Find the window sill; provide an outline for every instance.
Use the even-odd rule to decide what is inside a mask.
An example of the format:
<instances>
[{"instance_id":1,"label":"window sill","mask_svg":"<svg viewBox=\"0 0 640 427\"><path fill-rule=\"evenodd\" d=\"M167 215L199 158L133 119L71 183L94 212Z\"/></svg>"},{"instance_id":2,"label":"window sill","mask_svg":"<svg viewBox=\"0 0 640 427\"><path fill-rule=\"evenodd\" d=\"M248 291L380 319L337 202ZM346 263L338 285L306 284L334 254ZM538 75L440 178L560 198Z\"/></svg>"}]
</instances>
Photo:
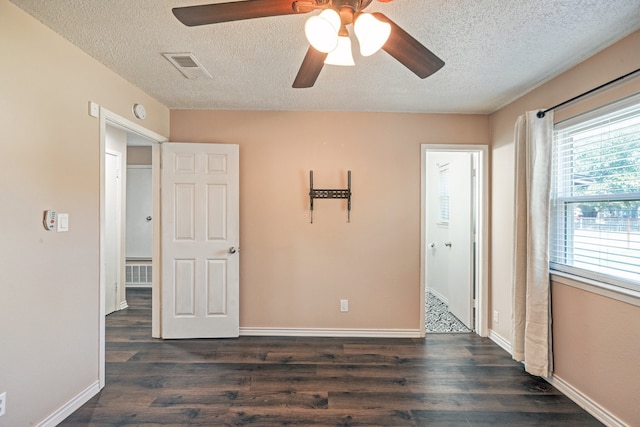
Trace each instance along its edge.
<instances>
[{"instance_id":1,"label":"window sill","mask_svg":"<svg viewBox=\"0 0 640 427\"><path fill-rule=\"evenodd\" d=\"M593 280L565 273L551 270L551 280L558 283L569 286L606 297L612 299L640 307L640 292L607 284Z\"/></svg>"}]
</instances>

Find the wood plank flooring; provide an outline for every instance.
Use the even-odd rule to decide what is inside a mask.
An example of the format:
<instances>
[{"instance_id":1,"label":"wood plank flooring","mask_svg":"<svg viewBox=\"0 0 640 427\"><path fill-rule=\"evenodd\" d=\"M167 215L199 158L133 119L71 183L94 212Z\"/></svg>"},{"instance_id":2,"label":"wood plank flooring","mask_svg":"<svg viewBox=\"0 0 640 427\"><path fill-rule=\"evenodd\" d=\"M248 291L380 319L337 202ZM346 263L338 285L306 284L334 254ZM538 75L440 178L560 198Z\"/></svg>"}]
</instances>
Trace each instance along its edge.
<instances>
[{"instance_id":1,"label":"wood plank flooring","mask_svg":"<svg viewBox=\"0 0 640 427\"><path fill-rule=\"evenodd\" d=\"M127 290L129 309L109 315L106 321L106 388L63 422L61 426L194 425L213 426L253 425L260 426L300 425L305 426L576 426L602 426L599 422L543 380L529 375L506 352L489 340L473 334L433 334L424 339L399 339L246 337L217 340L157 340L150 338L151 326L150 292L146 290Z\"/></svg>"}]
</instances>

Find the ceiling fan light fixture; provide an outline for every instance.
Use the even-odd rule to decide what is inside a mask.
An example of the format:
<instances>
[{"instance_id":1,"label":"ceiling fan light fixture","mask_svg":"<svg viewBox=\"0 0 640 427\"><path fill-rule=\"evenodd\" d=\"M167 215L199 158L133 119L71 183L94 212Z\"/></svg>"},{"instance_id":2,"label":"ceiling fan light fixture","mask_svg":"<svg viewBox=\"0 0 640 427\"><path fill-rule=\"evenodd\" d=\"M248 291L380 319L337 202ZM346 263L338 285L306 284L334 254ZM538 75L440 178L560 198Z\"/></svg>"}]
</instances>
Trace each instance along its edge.
<instances>
[{"instance_id":1,"label":"ceiling fan light fixture","mask_svg":"<svg viewBox=\"0 0 640 427\"><path fill-rule=\"evenodd\" d=\"M338 34L341 24L341 20L340 15L334 10L330 9L326 9L318 15L310 17L305 24L305 34L310 44L317 50L321 52L327 53L336 49L338 45Z\"/></svg>"},{"instance_id":2,"label":"ceiling fan light fixture","mask_svg":"<svg viewBox=\"0 0 640 427\"><path fill-rule=\"evenodd\" d=\"M348 36L338 36L338 44L337 48L330 52L324 62L326 64L332 65L349 66L354 66L355 64L352 53L351 42L350 38Z\"/></svg>"},{"instance_id":3,"label":"ceiling fan light fixture","mask_svg":"<svg viewBox=\"0 0 640 427\"><path fill-rule=\"evenodd\" d=\"M361 55L364 56L369 56L375 53L382 48L388 39L391 32L391 25L386 22L382 22L369 13L362 13L356 18L354 25L354 31L359 42Z\"/></svg>"}]
</instances>

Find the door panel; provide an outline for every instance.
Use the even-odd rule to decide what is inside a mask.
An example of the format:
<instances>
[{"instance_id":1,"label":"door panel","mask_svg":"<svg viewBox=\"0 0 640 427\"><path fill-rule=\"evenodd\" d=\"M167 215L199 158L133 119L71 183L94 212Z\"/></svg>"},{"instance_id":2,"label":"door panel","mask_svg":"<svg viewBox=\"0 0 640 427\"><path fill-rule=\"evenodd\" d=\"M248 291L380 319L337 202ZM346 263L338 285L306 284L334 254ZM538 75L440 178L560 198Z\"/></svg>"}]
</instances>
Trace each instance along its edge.
<instances>
[{"instance_id":1,"label":"door panel","mask_svg":"<svg viewBox=\"0 0 640 427\"><path fill-rule=\"evenodd\" d=\"M175 275L173 283L174 283L175 309L174 316L185 316L192 317L196 315L195 304L195 293L196 289L195 276L195 259L190 259L186 260L174 260L174 271Z\"/></svg>"},{"instance_id":2,"label":"door panel","mask_svg":"<svg viewBox=\"0 0 640 427\"><path fill-rule=\"evenodd\" d=\"M148 259L152 259L152 223L150 219L152 215L152 167L144 167L128 166L127 171L126 194L126 258Z\"/></svg>"},{"instance_id":3,"label":"door panel","mask_svg":"<svg viewBox=\"0 0 640 427\"><path fill-rule=\"evenodd\" d=\"M163 253L162 306L162 338L198 338L235 337L239 335L239 254L230 248L239 246L239 151L237 145L215 144L165 143L162 147L163 166L162 171L162 249Z\"/></svg>"},{"instance_id":4,"label":"door panel","mask_svg":"<svg viewBox=\"0 0 640 427\"><path fill-rule=\"evenodd\" d=\"M195 241L195 185L193 184L185 184L177 183L173 186L175 205L172 210L175 212L174 222L175 228L174 235L174 239L178 241Z\"/></svg>"},{"instance_id":5,"label":"door panel","mask_svg":"<svg viewBox=\"0 0 640 427\"><path fill-rule=\"evenodd\" d=\"M224 287L216 286L217 283L222 283L226 282L227 271L227 263L219 260L208 260L207 271L208 297L207 314L212 315L224 315L227 313L226 308L226 290Z\"/></svg>"},{"instance_id":6,"label":"door panel","mask_svg":"<svg viewBox=\"0 0 640 427\"><path fill-rule=\"evenodd\" d=\"M449 233L449 209L442 209L442 193L443 189L442 178L448 175L451 154L437 152L433 153L427 152L425 160L428 166L426 181L428 200L427 207L427 228L426 267L426 285L427 290L443 301L448 303L449 295L449 268L450 250L444 244L450 240ZM442 218L442 212L447 211L446 218ZM447 171L446 175L441 172ZM448 199L449 190L446 194Z\"/></svg>"},{"instance_id":7,"label":"door panel","mask_svg":"<svg viewBox=\"0 0 640 427\"><path fill-rule=\"evenodd\" d=\"M457 153L450 165L450 175L451 183L450 206L449 236L451 244L450 249L449 278L449 311L469 328L473 330L473 265L474 261L473 252L473 210L472 173L473 167L471 153Z\"/></svg>"},{"instance_id":8,"label":"door panel","mask_svg":"<svg viewBox=\"0 0 640 427\"><path fill-rule=\"evenodd\" d=\"M225 240L226 238L227 223L226 216L226 201L227 197L226 190L226 186L218 185L209 185L207 188L207 231L209 240Z\"/></svg>"}]
</instances>

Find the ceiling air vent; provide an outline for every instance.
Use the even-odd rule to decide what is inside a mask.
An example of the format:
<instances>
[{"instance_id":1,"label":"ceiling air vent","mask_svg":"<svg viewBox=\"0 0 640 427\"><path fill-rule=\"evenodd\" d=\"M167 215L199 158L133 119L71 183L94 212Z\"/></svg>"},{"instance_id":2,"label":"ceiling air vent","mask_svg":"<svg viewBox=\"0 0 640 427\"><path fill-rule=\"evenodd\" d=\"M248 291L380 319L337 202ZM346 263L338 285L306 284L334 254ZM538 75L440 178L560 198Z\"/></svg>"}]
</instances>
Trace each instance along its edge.
<instances>
[{"instance_id":1,"label":"ceiling air vent","mask_svg":"<svg viewBox=\"0 0 640 427\"><path fill-rule=\"evenodd\" d=\"M193 53L164 53L163 54L187 79L209 79L213 77L210 74L195 57Z\"/></svg>"}]
</instances>

